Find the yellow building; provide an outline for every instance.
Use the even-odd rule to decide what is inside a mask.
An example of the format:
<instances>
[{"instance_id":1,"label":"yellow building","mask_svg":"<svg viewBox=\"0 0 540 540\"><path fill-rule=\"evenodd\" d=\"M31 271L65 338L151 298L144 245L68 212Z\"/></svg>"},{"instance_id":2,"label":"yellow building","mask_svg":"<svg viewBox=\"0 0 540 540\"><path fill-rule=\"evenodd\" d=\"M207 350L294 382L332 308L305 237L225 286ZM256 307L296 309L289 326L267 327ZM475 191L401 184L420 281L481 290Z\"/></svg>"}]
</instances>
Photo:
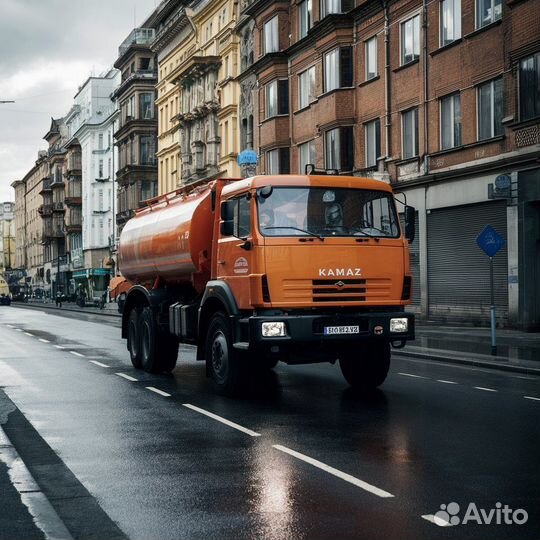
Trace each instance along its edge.
<instances>
[{"instance_id":1,"label":"yellow building","mask_svg":"<svg viewBox=\"0 0 540 540\"><path fill-rule=\"evenodd\" d=\"M191 8L185 8L172 0L161 4L145 23L156 29L156 36L151 46L158 56L158 78L156 103L158 111L158 191L161 195L183 184L220 176L239 176L239 171L235 160L239 149L238 116L239 86L235 80L238 70L238 40L234 33L237 6L232 0L191 2Z\"/></svg>"}]
</instances>

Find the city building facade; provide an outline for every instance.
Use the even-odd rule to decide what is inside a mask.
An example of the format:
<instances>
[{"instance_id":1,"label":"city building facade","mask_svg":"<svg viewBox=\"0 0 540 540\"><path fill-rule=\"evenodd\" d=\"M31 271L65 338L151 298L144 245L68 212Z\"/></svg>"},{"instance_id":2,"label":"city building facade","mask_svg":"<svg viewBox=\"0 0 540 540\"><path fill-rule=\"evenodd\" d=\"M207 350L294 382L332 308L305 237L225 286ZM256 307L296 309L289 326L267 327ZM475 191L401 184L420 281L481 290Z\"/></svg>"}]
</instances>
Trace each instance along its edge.
<instances>
[{"instance_id":1,"label":"city building facade","mask_svg":"<svg viewBox=\"0 0 540 540\"><path fill-rule=\"evenodd\" d=\"M0 275L5 275L6 271L11 270L15 267L16 257L16 247L15 236L16 232L15 209L15 203L11 202L0 203Z\"/></svg>"}]
</instances>

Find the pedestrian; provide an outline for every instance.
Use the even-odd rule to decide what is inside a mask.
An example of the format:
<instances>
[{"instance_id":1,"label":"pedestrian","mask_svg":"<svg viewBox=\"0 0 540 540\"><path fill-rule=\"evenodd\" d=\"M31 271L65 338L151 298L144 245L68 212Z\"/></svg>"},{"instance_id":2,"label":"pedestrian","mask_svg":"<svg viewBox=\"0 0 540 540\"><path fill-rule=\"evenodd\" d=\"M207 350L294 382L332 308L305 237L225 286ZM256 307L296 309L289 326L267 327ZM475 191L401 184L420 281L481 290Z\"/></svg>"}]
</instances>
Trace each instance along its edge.
<instances>
[{"instance_id":1,"label":"pedestrian","mask_svg":"<svg viewBox=\"0 0 540 540\"><path fill-rule=\"evenodd\" d=\"M55 302L57 307L61 308L62 306L62 291L59 289L56 294Z\"/></svg>"}]
</instances>

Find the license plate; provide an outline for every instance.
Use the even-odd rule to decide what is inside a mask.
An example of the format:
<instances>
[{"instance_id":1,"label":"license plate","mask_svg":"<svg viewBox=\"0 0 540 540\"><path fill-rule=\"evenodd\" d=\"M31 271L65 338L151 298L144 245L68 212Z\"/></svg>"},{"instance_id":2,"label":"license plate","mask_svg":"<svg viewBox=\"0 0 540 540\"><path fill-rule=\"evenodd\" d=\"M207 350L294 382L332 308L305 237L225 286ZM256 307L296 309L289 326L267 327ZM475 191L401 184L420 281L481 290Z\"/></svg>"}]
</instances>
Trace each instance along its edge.
<instances>
[{"instance_id":1,"label":"license plate","mask_svg":"<svg viewBox=\"0 0 540 540\"><path fill-rule=\"evenodd\" d=\"M354 334L360 333L359 325L353 326L328 326L324 327L324 334L327 335Z\"/></svg>"}]
</instances>

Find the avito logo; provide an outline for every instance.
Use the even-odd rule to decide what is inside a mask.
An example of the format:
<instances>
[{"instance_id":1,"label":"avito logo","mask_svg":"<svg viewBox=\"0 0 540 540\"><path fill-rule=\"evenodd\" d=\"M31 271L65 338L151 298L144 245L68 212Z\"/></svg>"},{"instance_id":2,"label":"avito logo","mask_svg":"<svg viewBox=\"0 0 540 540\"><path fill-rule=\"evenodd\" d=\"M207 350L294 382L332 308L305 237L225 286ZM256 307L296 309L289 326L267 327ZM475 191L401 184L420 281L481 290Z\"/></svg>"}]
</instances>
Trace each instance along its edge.
<instances>
[{"instance_id":1,"label":"avito logo","mask_svg":"<svg viewBox=\"0 0 540 540\"><path fill-rule=\"evenodd\" d=\"M527 522L528 518L528 513L523 509L517 509L513 510L509 505L498 502L495 504L495 508L486 509L480 508L473 502L469 503L463 517L460 516L461 509L459 504L455 502L451 502L448 504L441 504L440 509L432 516L423 516L440 526L448 526L465 525L470 523L474 523L480 525L521 525Z\"/></svg>"}]
</instances>

